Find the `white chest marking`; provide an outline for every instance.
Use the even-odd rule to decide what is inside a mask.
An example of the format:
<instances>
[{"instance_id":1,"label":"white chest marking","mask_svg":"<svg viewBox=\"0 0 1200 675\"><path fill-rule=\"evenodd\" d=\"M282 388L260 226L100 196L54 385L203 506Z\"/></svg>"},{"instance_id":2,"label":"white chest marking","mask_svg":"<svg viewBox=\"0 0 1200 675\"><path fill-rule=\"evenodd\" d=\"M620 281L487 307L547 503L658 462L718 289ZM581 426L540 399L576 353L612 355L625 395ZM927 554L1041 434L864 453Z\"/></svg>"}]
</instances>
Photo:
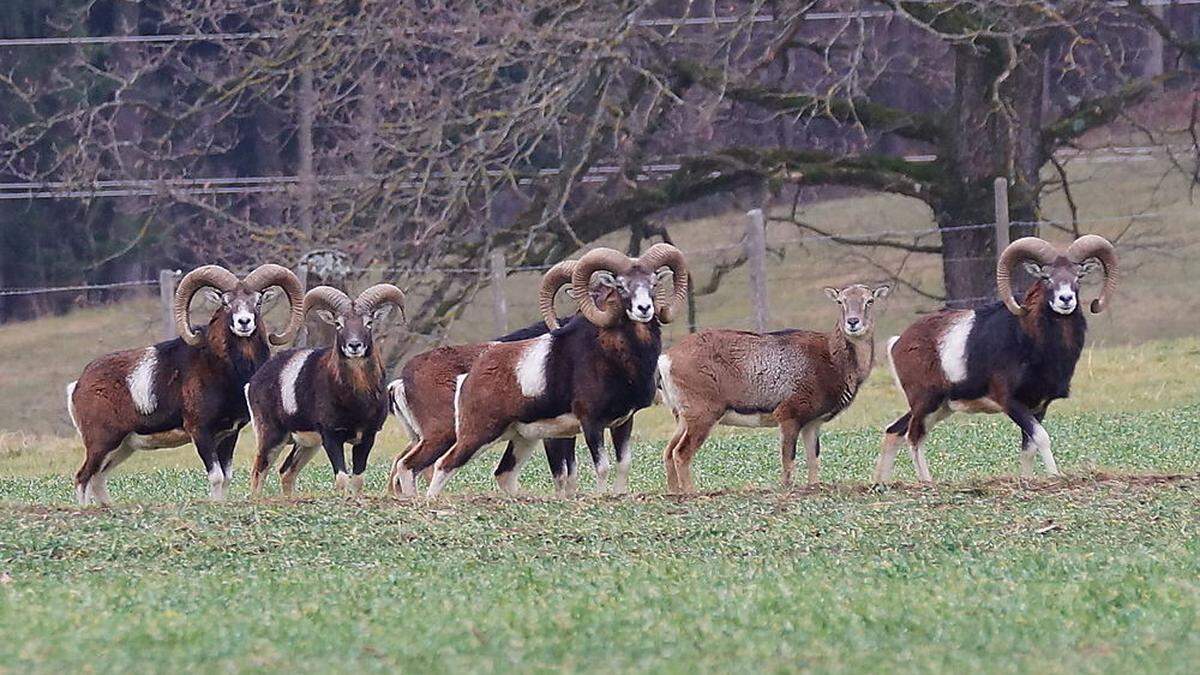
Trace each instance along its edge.
<instances>
[{"instance_id":1,"label":"white chest marking","mask_svg":"<svg viewBox=\"0 0 1200 675\"><path fill-rule=\"evenodd\" d=\"M155 411L157 404L157 398L153 389L155 371L157 363L157 353L155 347L150 347L145 350L135 366L127 377L127 383L135 408L143 415L150 415Z\"/></svg>"},{"instance_id":2,"label":"white chest marking","mask_svg":"<svg viewBox=\"0 0 1200 675\"><path fill-rule=\"evenodd\" d=\"M302 350L292 356L280 371L280 383L282 407L286 413L295 415L298 411L296 386L298 378L312 350Z\"/></svg>"},{"instance_id":3,"label":"white chest marking","mask_svg":"<svg viewBox=\"0 0 1200 675\"><path fill-rule=\"evenodd\" d=\"M949 382L957 383L966 379L968 371L967 366L967 340L974 323L975 313L969 310L961 313L959 317L954 318L939 341L938 348L942 369Z\"/></svg>"},{"instance_id":4,"label":"white chest marking","mask_svg":"<svg viewBox=\"0 0 1200 675\"><path fill-rule=\"evenodd\" d=\"M524 350L515 367L515 373L523 396L530 398L535 398L543 394L546 388L546 364L550 350L552 337L547 334L533 340Z\"/></svg>"}]
</instances>

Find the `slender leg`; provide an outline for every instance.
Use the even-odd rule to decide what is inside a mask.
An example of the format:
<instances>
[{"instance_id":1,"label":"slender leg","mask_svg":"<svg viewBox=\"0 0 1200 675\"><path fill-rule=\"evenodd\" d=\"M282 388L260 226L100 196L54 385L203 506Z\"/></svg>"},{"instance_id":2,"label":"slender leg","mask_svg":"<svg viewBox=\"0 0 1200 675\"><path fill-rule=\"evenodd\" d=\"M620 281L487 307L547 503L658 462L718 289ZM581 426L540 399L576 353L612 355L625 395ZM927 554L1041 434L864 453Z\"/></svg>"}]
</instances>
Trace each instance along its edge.
<instances>
[{"instance_id":1,"label":"slender leg","mask_svg":"<svg viewBox=\"0 0 1200 675\"><path fill-rule=\"evenodd\" d=\"M217 442L213 434L205 429L191 429L190 432L198 454L205 467L210 485L210 499L217 501L223 499L224 473L221 468L217 454Z\"/></svg>"},{"instance_id":2,"label":"slender leg","mask_svg":"<svg viewBox=\"0 0 1200 675\"><path fill-rule=\"evenodd\" d=\"M217 446L217 452L218 460L223 474L222 495L227 495L232 482L233 472L233 467L232 463L236 445L241 427L238 426L219 442Z\"/></svg>"},{"instance_id":3,"label":"slender leg","mask_svg":"<svg viewBox=\"0 0 1200 675\"><path fill-rule=\"evenodd\" d=\"M401 465L397 473L397 477L401 493L406 496L416 496L416 475L432 467L439 458L445 455L454 443L455 437L451 434L433 438L427 437L422 439L401 461Z\"/></svg>"},{"instance_id":4,"label":"slender leg","mask_svg":"<svg viewBox=\"0 0 1200 675\"><path fill-rule=\"evenodd\" d=\"M427 498L433 499L438 497L454 472L470 461L482 446L493 441L501 434L500 430L490 434L477 433L473 430L463 429L462 433L447 452L438 459L434 465L434 473L426 492Z\"/></svg>"},{"instance_id":5,"label":"slender leg","mask_svg":"<svg viewBox=\"0 0 1200 675\"><path fill-rule=\"evenodd\" d=\"M269 424L264 420L259 420L255 426L255 432L257 443L257 451L251 473L251 494L255 496L259 495L267 475L285 444L288 435L275 424ZM290 455L285 465L294 460Z\"/></svg>"},{"instance_id":6,"label":"slender leg","mask_svg":"<svg viewBox=\"0 0 1200 675\"><path fill-rule=\"evenodd\" d=\"M881 485L891 480L893 475L896 456L907 432L909 421L911 417L909 413L905 414L890 425L886 429L881 451L876 463L873 479L874 484Z\"/></svg>"},{"instance_id":7,"label":"slender leg","mask_svg":"<svg viewBox=\"0 0 1200 675\"><path fill-rule=\"evenodd\" d=\"M387 496L397 497L400 493L399 490L398 475L402 464L402 460L418 443L414 440L407 445L404 450L395 456L390 467L384 493Z\"/></svg>"},{"instance_id":8,"label":"slender leg","mask_svg":"<svg viewBox=\"0 0 1200 675\"><path fill-rule=\"evenodd\" d=\"M780 443L782 478L782 485L786 488L792 485L793 479L797 440L801 432L801 426L799 422L790 418L780 422Z\"/></svg>"},{"instance_id":9,"label":"slender leg","mask_svg":"<svg viewBox=\"0 0 1200 675\"><path fill-rule=\"evenodd\" d=\"M614 492L618 494L624 494L628 492L629 478L632 462L632 454L631 439L633 420L632 415L626 422L610 430L610 437L613 445L617 463L616 474L613 487Z\"/></svg>"},{"instance_id":10,"label":"slender leg","mask_svg":"<svg viewBox=\"0 0 1200 675\"><path fill-rule=\"evenodd\" d=\"M691 469L691 464L697 451L706 440L717 420L716 417L687 416L685 433L673 450L673 458L680 491L686 493L696 492Z\"/></svg>"},{"instance_id":11,"label":"slender leg","mask_svg":"<svg viewBox=\"0 0 1200 675\"><path fill-rule=\"evenodd\" d=\"M130 457L134 451L127 438L114 450L105 457L100 469L92 478L87 488L94 500L103 505L107 506L112 503L107 490L107 478L109 473L118 465Z\"/></svg>"},{"instance_id":12,"label":"slender leg","mask_svg":"<svg viewBox=\"0 0 1200 675\"><path fill-rule=\"evenodd\" d=\"M1021 457L1022 475L1027 477L1032 475L1032 456L1034 448L1040 454L1048 474L1056 476L1060 475L1057 465L1051 450L1050 438L1038 419L1027 407L1018 401L1012 400L1005 407L1006 414L1022 429L1023 441Z\"/></svg>"},{"instance_id":13,"label":"slender leg","mask_svg":"<svg viewBox=\"0 0 1200 675\"><path fill-rule=\"evenodd\" d=\"M281 491L284 496L291 497L295 492L299 473L311 460L321 446L303 446L296 444L280 467Z\"/></svg>"},{"instance_id":14,"label":"slender leg","mask_svg":"<svg viewBox=\"0 0 1200 675\"><path fill-rule=\"evenodd\" d=\"M604 428L594 422L581 420L584 438L592 457L596 473L596 481L595 492L600 493L608 492L609 461L604 452Z\"/></svg>"},{"instance_id":15,"label":"slender leg","mask_svg":"<svg viewBox=\"0 0 1200 675\"><path fill-rule=\"evenodd\" d=\"M937 423L949 415L949 409L938 405L938 407L926 406L914 406L911 411L912 417L909 423L908 434L911 456L919 481L925 483L932 483L932 479L924 451L924 440L928 431Z\"/></svg>"},{"instance_id":16,"label":"slender leg","mask_svg":"<svg viewBox=\"0 0 1200 675\"><path fill-rule=\"evenodd\" d=\"M544 439L543 444L547 460L552 476L556 497L567 497L570 486L569 482L571 471L571 467L574 463L575 443L575 438L563 438L561 439Z\"/></svg>"},{"instance_id":17,"label":"slender leg","mask_svg":"<svg viewBox=\"0 0 1200 675\"><path fill-rule=\"evenodd\" d=\"M362 493L364 474L367 468L369 455L375 442L376 432L372 431L364 431L358 443L352 445L352 474L349 487L351 494L356 496Z\"/></svg>"},{"instance_id":18,"label":"slender leg","mask_svg":"<svg viewBox=\"0 0 1200 675\"><path fill-rule=\"evenodd\" d=\"M322 431L322 443L334 474L336 491L348 494L350 486L349 475L345 462L344 449L344 438L329 431Z\"/></svg>"},{"instance_id":19,"label":"slender leg","mask_svg":"<svg viewBox=\"0 0 1200 675\"><path fill-rule=\"evenodd\" d=\"M86 452L84 462L76 474L75 481L77 503L81 506L86 506L93 500L89 488L92 477L99 471L105 456L116 449L119 445L119 441L110 447L105 447L94 451L89 448Z\"/></svg>"},{"instance_id":20,"label":"slender leg","mask_svg":"<svg viewBox=\"0 0 1200 675\"><path fill-rule=\"evenodd\" d=\"M676 429L668 443L664 446L663 455L663 462L666 478L668 493L676 493L680 492L679 482L674 459L674 451L682 439L686 432L686 425L682 418L676 417L677 424Z\"/></svg>"},{"instance_id":21,"label":"slender leg","mask_svg":"<svg viewBox=\"0 0 1200 675\"><path fill-rule=\"evenodd\" d=\"M532 455L537 446L535 441L517 436L511 441L506 451L511 451L511 463L506 468L503 464L497 468L495 478L500 489L511 496L519 493L519 478L520 470Z\"/></svg>"},{"instance_id":22,"label":"slender leg","mask_svg":"<svg viewBox=\"0 0 1200 675\"><path fill-rule=\"evenodd\" d=\"M820 441L819 434L821 423L818 419L807 424L800 430L805 446L806 452L807 480L809 485L815 485L819 482L820 468Z\"/></svg>"}]
</instances>

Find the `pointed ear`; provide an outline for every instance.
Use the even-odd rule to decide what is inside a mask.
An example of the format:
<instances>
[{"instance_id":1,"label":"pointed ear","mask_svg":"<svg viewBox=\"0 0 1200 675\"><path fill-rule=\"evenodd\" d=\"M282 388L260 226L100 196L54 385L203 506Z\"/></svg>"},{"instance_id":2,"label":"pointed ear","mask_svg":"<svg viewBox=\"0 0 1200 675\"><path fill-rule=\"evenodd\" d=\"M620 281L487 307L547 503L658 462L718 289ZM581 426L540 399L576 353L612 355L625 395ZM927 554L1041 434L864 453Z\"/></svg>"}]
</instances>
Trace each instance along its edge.
<instances>
[{"instance_id":1,"label":"pointed ear","mask_svg":"<svg viewBox=\"0 0 1200 675\"><path fill-rule=\"evenodd\" d=\"M875 298L881 299L886 297L890 294L891 290L891 286L887 285L883 285L874 289L872 293Z\"/></svg>"},{"instance_id":2,"label":"pointed ear","mask_svg":"<svg viewBox=\"0 0 1200 675\"><path fill-rule=\"evenodd\" d=\"M318 309L316 313L321 320L331 325L337 325L338 319L337 315L330 311L322 309Z\"/></svg>"},{"instance_id":3,"label":"pointed ear","mask_svg":"<svg viewBox=\"0 0 1200 675\"><path fill-rule=\"evenodd\" d=\"M1045 276L1042 266L1034 262L1026 261L1023 264L1024 269L1032 276L1039 278L1044 278Z\"/></svg>"},{"instance_id":4,"label":"pointed ear","mask_svg":"<svg viewBox=\"0 0 1200 675\"><path fill-rule=\"evenodd\" d=\"M663 283L668 279L672 277L673 273L669 268L662 268L656 272L654 279L655 279L655 285Z\"/></svg>"},{"instance_id":5,"label":"pointed ear","mask_svg":"<svg viewBox=\"0 0 1200 675\"><path fill-rule=\"evenodd\" d=\"M823 291L827 297L834 301L838 301L840 290L833 287L824 287Z\"/></svg>"},{"instance_id":6,"label":"pointed ear","mask_svg":"<svg viewBox=\"0 0 1200 675\"><path fill-rule=\"evenodd\" d=\"M223 305L224 303L222 293L214 288L204 288L202 294L203 302L208 305L215 308Z\"/></svg>"},{"instance_id":7,"label":"pointed ear","mask_svg":"<svg viewBox=\"0 0 1200 675\"><path fill-rule=\"evenodd\" d=\"M617 286L616 276L611 272L602 270L594 273L591 280L594 283L614 288Z\"/></svg>"},{"instance_id":8,"label":"pointed ear","mask_svg":"<svg viewBox=\"0 0 1200 675\"><path fill-rule=\"evenodd\" d=\"M391 305L385 305L375 310L372 314L372 321L378 323L386 319L391 309Z\"/></svg>"},{"instance_id":9,"label":"pointed ear","mask_svg":"<svg viewBox=\"0 0 1200 675\"><path fill-rule=\"evenodd\" d=\"M1089 259L1080 264L1077 276L1081 279L1103 267L1096 259Z\"/></svg>"}]
</instances>

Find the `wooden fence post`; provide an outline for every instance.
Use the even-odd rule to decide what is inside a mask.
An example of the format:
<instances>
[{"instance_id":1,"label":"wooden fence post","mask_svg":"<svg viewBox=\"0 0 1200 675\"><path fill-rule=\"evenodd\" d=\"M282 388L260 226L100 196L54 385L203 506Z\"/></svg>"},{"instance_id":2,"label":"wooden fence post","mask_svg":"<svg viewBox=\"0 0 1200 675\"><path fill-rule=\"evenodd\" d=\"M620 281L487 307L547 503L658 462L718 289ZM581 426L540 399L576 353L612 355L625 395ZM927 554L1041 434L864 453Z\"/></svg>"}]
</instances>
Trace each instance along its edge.
<instances>
[{"instance_id":1,"label":"wooden fence post","mask_svg":"<svg viewBox=\"0 0 1200 675\"><path fill-rule=\"evenodd\" d=\"M496 335L501 335L508 332L507 305L503 284L506 276L506 265L503 251L495 248L490 255L490 284L492 290L494 325Z\"/></svg>"},{"instance_id":2,"label":"wooden fence post","mask_svg":"<svg viewBox=\"0 0 1200 675\"><path fill-rule=\"evenodd\" d=\"M1010 243L1010 224L1007 179L1003 177L997 177L994 182L995 235L995 249L998 257Z\"/></svg>"},{"instance_id":3,"label":"wooden fence post","mask_svg":"<svg viewBox=\"0 0 1200 675\"><path fill-rule=\"evenodd\" d=\"M747 212L745 247L749 269L750 291L754 314L754 329L761 333L766 331L769 320L768 311L768 302L765 267L766 244L765 239L765 216L762 209L753 209Z\"/></svg>"},{"instance_id":4,"label":"wooden fence post","mask_svg":"<svg viewBox=\"0 0 1200 675\"><path fill-rule=\"evenodd\" d=\"M170 340L178 336L172 311L177 285L182 273L178 270L161 269L159 274L160 300L162 315L162 335L164 340Z\"/></svg>"}]
</instances>

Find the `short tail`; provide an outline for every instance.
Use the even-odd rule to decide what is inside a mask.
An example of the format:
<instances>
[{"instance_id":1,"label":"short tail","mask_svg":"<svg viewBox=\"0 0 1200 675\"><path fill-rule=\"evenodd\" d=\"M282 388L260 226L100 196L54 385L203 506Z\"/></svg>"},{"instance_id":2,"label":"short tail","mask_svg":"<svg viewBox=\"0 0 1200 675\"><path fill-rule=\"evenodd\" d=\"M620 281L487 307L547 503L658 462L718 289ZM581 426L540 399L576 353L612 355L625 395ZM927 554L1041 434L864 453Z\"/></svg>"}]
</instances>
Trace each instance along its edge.
<instances>
[{"instance_id":1,"label":"short tail","mask_svg":"<svg viewBox=\"0 0 1200 675\"><path fill-rule=\"evenodd\" d=\"M253 406L251 405L249 392L250 384L248 383L243 386L243 392L249 414L251 429L257 439L257 424L255 419Z\"/></svg>"},{"instance_id":2,"label":"short tail","mask_svg":"<svg viewBox=\"0 0 1200 675\"><path fill-rule=\"evenodd\" d=\"M886 349L888 357L889 368L895 385L901 396L907 398L896 368L893 352L894 347L899 340L901 336L893 336L886 341Z\"/></svg>"},{"instance_id":3,"label":"short tail","mask_svg":"<svg viewBox=\"0 0 1200 675\"><path fill-rule=\"evenodd\" d=\"M671 376L671 360L669 356L664 354L659 356L657 364L657 368L659 379L659 387L662 393L663 401L668 408L673 412L677 411L679 402L678 391Z\"/></svg>"},{"instance_id":4,"label":"short tail","mask_svg":"<svg viewBox=\"0 0 1200 675\"><path fill-rule=\"evenodd\" d=\"M66 397L67 411L71 421L77 432L82 436L82 433L76 416L75 405L73 399L73 395L79 381L71 381L66 387Z\"/></svg>"},{"instance_id":5,"label":"short tail","mask_svg":"<svg viewBox=\"0 0 1200 675\"><path fill-rule=\"evenodd\" d=\"M387 385L389 405L391 411L404 425L411 439L420 438L420 429L408 403L406 393L406 388L402 378L398 378Z\"/></svg>"}]
</instances>

